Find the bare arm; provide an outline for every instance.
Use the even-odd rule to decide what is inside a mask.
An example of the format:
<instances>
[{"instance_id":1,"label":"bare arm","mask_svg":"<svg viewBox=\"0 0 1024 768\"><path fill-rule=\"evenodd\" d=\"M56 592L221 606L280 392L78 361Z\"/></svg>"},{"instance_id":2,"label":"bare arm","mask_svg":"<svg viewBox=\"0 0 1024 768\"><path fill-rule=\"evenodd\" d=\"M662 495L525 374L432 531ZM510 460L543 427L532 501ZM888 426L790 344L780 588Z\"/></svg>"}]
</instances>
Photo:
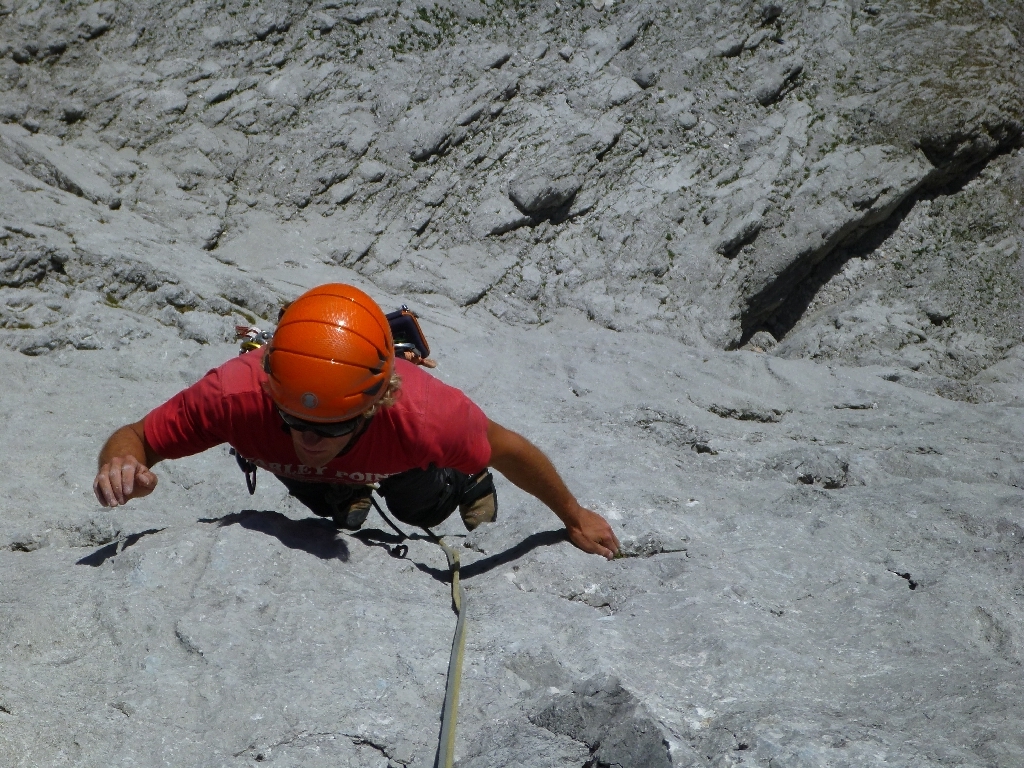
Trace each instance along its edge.
<instances>
[{"instance_id":1,"label":"bare arm","mask_svg":"<svg viewBox=\"0 0 1024 768\"><path fill-rule=\"evenodd\" d=\"M523 490L536 497L550 508L565 524L571 542L578 548L589 553L599 554L610 559L618 552L619 542L607 521L600 515L581 506L569 490L548 458L524 437L489 420L487 436L492 450L490 465Z\"/></svg>"},{"instance_id":2,"label":"bare arm","mask_svg":"<svg viewBox=\"0 0 1024 768\"><path fill-rule=\"evenodd\" d=\"M161 460L145 440L144 420L119 428L107 440L100 452L98 460L99 467L94 483L94 491L99 502L103 506L114 507L133 499L149 495L156 488L158 477L148 469Z\"/></svg>"}]
</instances>

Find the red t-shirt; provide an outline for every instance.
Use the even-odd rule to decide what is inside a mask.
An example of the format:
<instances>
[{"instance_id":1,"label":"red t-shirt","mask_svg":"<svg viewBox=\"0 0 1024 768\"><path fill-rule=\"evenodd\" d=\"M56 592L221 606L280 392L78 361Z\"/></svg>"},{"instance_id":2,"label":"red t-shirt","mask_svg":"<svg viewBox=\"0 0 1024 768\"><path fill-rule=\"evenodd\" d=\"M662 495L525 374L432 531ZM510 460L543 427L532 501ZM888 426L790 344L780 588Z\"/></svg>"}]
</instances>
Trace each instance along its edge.
<instances>
[{"instance_id":1,"label":"red t-shirt","mask_svg":"<svg viewBox=\"0 0 1024 768\"><path fill-rule=\"evenodd\" d=\"M285 430L272 400L261 385L267 376L261 367L263 350L256 350L234 358L212 370L197 382L148 414L145 419L146 440L158 455L170 459L191 455L226 442L258 466L278 475L301 480L343 483L373 483L399 472L435 465L474 474L485 468L490 459L486 417L481 410L459 390L448 386L407 361L396 360L396 371L401 375L402 385L395 405L380 409L352 448L320 469L299 464L290 433Z\"/></svg>"}]
</instances>

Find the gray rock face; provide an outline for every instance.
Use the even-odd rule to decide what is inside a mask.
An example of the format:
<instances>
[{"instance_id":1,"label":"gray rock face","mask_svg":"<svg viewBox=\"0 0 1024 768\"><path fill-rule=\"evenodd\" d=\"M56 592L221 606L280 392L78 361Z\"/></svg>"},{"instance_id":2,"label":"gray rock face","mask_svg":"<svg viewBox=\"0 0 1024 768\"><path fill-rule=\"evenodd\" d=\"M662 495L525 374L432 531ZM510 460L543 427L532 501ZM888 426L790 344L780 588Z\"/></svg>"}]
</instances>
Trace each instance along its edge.
<instances>
[{"instance_id":1,"label":"gray rock face","mask_svg":"<svg viewBox=\"0 0 1024 768\"><path fill-rule=\"evenodd\" d=\"M579 178L571 175L558 178L554 178L541 174L514 179L509 188L509 197L523 213L537 213L547 210L559 208L572 200L580 190L581 182Z\"/></svg>"},{"instance_id":2,"label":"gray rock face","mask_svg":"<svg viewBox=\"0 0 1024 768\"><path fill-rule=\"evenodd\" d=\"M121 198L107 181L82 165L80 157L64 148L61 142L50 137L34 136L20 127L2 126L0 132L0 159L10 167L23 171L53 187L87 199L95 203L102 203L113 210L121 206Z\"/></svg>"},{"instance_id":3,"label":"gray rock face","mask_svg":"<svg viewBox=\"0 0 1024 768\"><path fill-rule=\"evenodd\" d=\"M500 235L526 225L532 222L532 218L518 210L508 198L503 196L495 196L482 202L473 216L472 231L477 237Z\"/></svg>"},{"instance_id":4,"label":"gray rock face","mask_svg":"<svg viewBox=\"0 0 1024 768\"><path fill-rule=\"evenodd\" d=\"M741 36L731 36L722 39L715 44L713 48L713 55L720 57L730 57L739 55L744 49L745 38Z\"/></svg>"},{"instance_id":5,"label":"gray rock face","mask_svg":"<svg viewBox=\"0 0 1024 768\"><path fill-rule=\"evenodd\" d=\"M775 461L772 468L783 473L791 481L809 485L817 484L825 488L836 489L845 487L849 479L849 463L840 457L828 452L808 450L801 448L783 454Z\"/></svg>"},{"instance_id":6,"label":"gray rock face","mask_svg":"<svg viewBox=\"0 0 1024 768\"><path fill-rule=\"evenodd\" d=\"M608 765L641 765L656 768L671 768L673 763L669 753L668 738L655 721L639 709L637 700L615 679L588 680L571 693L559 694L530 719L533 723L553 733L566 735L589 746L591 750L591 760Z\"/></svg>"},{"instance_id":7,"label":"gray rock face","mask_svg":"<svg viewBox=\"0 0 1024 768\"><path fill-rule=\"evenodd\" d=\"M227 78L213 82L204 94L203 98L209 104L215 104L231 97L237 89L240 81L236 78Z\"/></svg>"},{"instance_id":8,"label":"gray rock face","mask_svg":"<svg viewBox=\"0 0 1024 768\"><path fill-rule=\"evenodd\" d=\"M1020 682L1024 321L1021 4L1017 3L671 2L372 4L292 2L181 4L10 2L0 4L0 355L4 362L3 436L9 457L0 486L0 755L17 765L432 765L453 620L441 551L415 538L405 561L388 555L389 530L373 517L357 536L325 527L264 474L252 500L224 450L158 465L158 492L124 510L99 510L89 486L101 440L234 354L234 325L272 327L281 303L317 282L354 281L390 308L406 302L420 314L445 380L469 393L492 418L529 436L553 458L577 495L616 526L623 557L608 563L573 550L550 512L499 478L502 518L467 535L453 522L442 530L461 548L471 623L456 753L459 766L1018 766L1024 763Z\"/></svg>"},{"instance_id":9,"label":"gray rock face","mask_svg":"<svg viewBox=\"0 0 1024 768\"><path fill-rule=\"evenodd\" d=\"M659 77L659 73L655 68L647 66L638 70L632 75L632 79L643 89L652 88L658 81Z\"/></svg>"},{"instance_id":10,"label":"gray rock face","mask_svg":"<svg viewBox=\"0 0 1024 768\"><path fill-rule=\"evenodd\" d=\"M910 761L921 752L905 738L912 729L961 764L973 759L971 712L985 709L1008 718L986 744L1009 766L1022 753L1015 724L1020 699L993 700L986 691L1019 687L1018 621L1011 601L1018 574L1005 566L1023 542L1018 467L1001 458L1020 438L1016 409L956 403L887 381L872 370L829 368L747 352L704 352L645 335L601 330L570 314L539 330L518 332L497 358L492 343L509 332L478 304L464 316L441 303L425 313L448 380L473 392L494 417L522 424L561 463L586 502L613 519L627 555L609 564L570 549L549 514L502 482L503 521L466 535L444 528L461 547L471 620L458 743L459 761L469 765L542 764L707 765L740 755L753 761L882 764L876 750ZM46 431L45 406L61 401L68 366L98 391L111 382L132 402L163 397L233 351L233 344L181 342L177 331L151 319L140 326L151 335L124 348L33 357L7 352L8 402L18 405L5 429L38 464L53 467L53 484L39 489L36 469L11 478L2 531L4 673L4 754L28 750L48 762L76 738L85 757L119 753L140 763L159 759L170 728L157 718L173 715L185 759L227 761L431 765L451 629L442 555L429 542L413 540L407 562L376 546L386 527L372 518L365 537L340 534L306 514L264 475L251 505L232 459L221 451L159 466L162 494L123 511L96 512L78 476L89 478L97 435L81 423L56 439ZM720 415L674 396L680 389L711 402L769 404L785 416L760 422ZM810 695L830 696L834 709L807 711ZM923 693L922 714L908 713L901 698ZM38 670L49 672L44 687L26 684ZM736 387L724 399L720 381ZM32 504L16 501L34 488Z\"/></svg>"},{"instance_id":11,"label":"gray rock face","mask_svg":"<svg viewBox=\"0 0 1024 768\"><path fill-rule=\"evenodd\" d=\"M803 62L798 60L792 60L783 62L775 67L754 85L753 96L759 104L766 107L779 99L786 87L792 83L796 77L803 72ZM741 41L735 54L723 53L719 55L735 55L743 48Z\"/></svg>"},{"instance_id":12,"label":"gray rock face","mask_svg":"<svg viewBox=\"0 0 1024 768\"><path fill-rule=\"evenodd\" d=\"M349 22L355 24L360 24L373 19L381 14L381 9L374 6L367 6L363 5L344 9L341 14L344 19Z\"/></svg>"}]
</instances>

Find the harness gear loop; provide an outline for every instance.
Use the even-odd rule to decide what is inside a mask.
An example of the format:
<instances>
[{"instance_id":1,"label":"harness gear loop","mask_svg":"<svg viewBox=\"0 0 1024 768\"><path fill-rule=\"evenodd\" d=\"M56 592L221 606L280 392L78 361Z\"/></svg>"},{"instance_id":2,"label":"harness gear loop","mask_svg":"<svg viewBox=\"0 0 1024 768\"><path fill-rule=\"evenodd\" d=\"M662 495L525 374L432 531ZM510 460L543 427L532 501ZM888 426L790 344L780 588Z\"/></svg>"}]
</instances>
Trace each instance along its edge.
<instances>
[{"instance_id":1,"label":"harness gear loop","mask_svg":"<svg viewBox=\"0 0 1024 768\"><path fill-rule=\"evenodd\" d=\"M430 539L444 551L451 575L451 588L453 609L458 617L449 660L448 673L441 721L441 728L434 768L453 768L458 704L466 640L466 604L465 591L461 583L459 552L447 544L430 529L423 527ZM377 502L375 498L371 497L373 505L388 525L397 532L403 542L410 537L394 523ZM399 544L391 550L391 555L404 557L408 550L407 545ZM404 550L403 555L395 555L399 549Z\"/></svg>"},{"instance_id":2,"label":"harness gear loop","mask_svg":"<svg viewBox=\"0 0 1024 768\"><path fill-rule=\"evenodd\" d=\"M394 523L391 519L383 510L375 498L371 494L371 501L374 507L387 524L399 535L401 541L408 539L408 535Z\"/></svg>"},{"instance_id":3,"label":"harness gear loop","mask_svg":"<svg viewBox=\"0 0 1024 768\"><path fill-rule=\"evenodd\" d=\"M246 483L250 495L254 495L256 488L256 479L257 465L241 456L235 448L231 447L228 452L234 456L238 465L245 475Z\"/></svg>"}]
</instances>

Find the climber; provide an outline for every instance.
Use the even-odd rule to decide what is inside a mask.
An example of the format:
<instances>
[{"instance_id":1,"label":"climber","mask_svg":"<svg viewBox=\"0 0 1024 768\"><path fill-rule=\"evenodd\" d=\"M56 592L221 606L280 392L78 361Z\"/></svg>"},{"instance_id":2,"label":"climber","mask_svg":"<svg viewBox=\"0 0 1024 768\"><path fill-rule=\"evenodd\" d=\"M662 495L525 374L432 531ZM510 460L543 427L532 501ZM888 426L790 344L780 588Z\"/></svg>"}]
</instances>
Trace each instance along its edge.
<instances>
[{"instance_id":1,"label":"climber","mask_svg":"<svg viewBox=\"0 0 1024 768\"><path fill-rule=\"evenodd\" d=\"M275 475L301 503L344 528L359 529L368 514L374 484L401 521L426 528L438 525L458 508L467 530L497 519L497 497L489 466L547 505L565 524L570 541L581 550L611 558L618 552L618 540L605 518L579 504L546 456L528 440L492 421L460 391L446 385L409 361L395 358L392 334L383 312L369 296L351 285L327 284L307 291L287 307L269 344L229 360L136 422L117 429L100 450L94 491L101 505L114 507L152 493L158 481L151 468L160 461L195 454L225 442L247 461Z\"/></svg>"}]
</instances>

